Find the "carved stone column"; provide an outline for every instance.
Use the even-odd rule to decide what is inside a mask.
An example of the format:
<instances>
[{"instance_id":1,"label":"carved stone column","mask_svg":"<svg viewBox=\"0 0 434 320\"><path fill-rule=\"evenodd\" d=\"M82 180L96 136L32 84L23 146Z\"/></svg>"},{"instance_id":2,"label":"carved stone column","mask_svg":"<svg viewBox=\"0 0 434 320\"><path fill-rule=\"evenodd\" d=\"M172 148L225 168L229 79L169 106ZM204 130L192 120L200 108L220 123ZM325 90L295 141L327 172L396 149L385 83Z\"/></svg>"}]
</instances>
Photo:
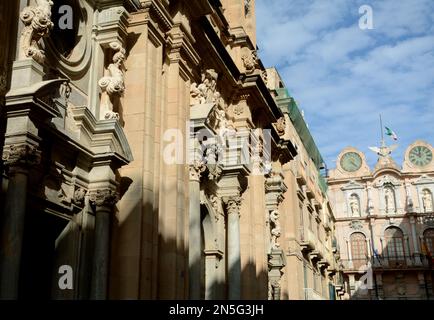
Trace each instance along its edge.
<instances>
[{"instance_id":1,"label":"carved stone column","mask_svg":"<svg viewBox=\"0 0 434 320\"><path fill-rule=\"evenodd\" d=\"M118 194L109 188L90 191L89 198L90 203L95 207L95 220L94 243L94 249L92 273L91 293L89 298L96 300L103 300L107 298L108 284L109 251L110 245L110 221L114 206L118 200Z\"/></svg>"},{"instance_id":2,"label":"carved stone column","mask_svg":"<svg viewBox=\"0 0 434 320\"><path fill-rule=\"evenodd\" d=\"M189 246L189 285L190 299L194 299L197 300L201 298L201 253L201 223L200 200L200 179L201 175L205 170L206 168L203 162L199 161L195 161L189 168L190 175L189 190Z\"/></svg>"},{"instance_id":3,"label":"carved stone column","mask_svg":"<svg viewBox=\"0 0 434 320\"><path fill-rule=\"evenodd\" d=\"M241 197L237 196L233 196L223 200L226 202L227 216L227 259L229 292L228 297L231 300L239 300L241 297L241 270L240 247L240 213Z\"/></svg>"},{"instance_id":4,"label":"carved stone column","mask_svg":"<svg viewBox=\"0 0 434 320\"><path fill-rule=\"evenodd\" d=\"M40 160L40 151L34 146L26 144L8 145L4 147L2 156L5 166L9 167L9 181L3 218L3 227L1 231L0 258L0 299L17 299L20 267L23 238L24 221L26 212L28 173L30 167L39 164Z\"/></svg>"}]
</instances>

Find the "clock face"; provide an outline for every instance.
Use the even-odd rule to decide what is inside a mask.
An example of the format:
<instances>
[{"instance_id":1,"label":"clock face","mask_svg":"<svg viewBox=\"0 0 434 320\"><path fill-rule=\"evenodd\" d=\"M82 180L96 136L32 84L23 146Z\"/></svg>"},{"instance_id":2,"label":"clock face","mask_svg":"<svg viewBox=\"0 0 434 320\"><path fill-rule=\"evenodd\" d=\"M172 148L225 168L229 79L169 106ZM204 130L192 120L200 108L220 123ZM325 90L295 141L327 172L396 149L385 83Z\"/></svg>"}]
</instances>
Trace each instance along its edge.
<instances>
[{"instance_id":1,"label":"clock face","mask_svg":"<svg viewBox=\"0 0 434 320\"><path fill-rule=\"evenodd\" d=\"M359 154L355 152L348 152L343 155L340 162L341 166L344 170L350 172L354 172L361 168L362 162L362 160Z\"/></svg>"},{"instance_id":2,"label":"clock face","mask_svg":"<svg viewBox=\"0 0 434 320\"><path fill-rule=\"evenodd\" d=\"M421 167L425 166L431 162L433 158L433 157L432 153L430 149L424 146L417 146L413 148L412 148L409 153L409 160L414 164Z\"/></svg>"}]
</instances>

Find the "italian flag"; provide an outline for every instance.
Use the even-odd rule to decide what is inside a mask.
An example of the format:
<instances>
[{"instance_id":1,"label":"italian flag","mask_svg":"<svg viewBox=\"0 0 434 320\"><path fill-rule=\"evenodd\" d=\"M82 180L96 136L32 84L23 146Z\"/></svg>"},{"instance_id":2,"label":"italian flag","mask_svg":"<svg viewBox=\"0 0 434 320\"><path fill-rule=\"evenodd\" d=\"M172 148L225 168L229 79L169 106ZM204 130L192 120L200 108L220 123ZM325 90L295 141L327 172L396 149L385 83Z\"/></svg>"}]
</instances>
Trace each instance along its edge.
<instances>
[{"instance_id":1,"label":"italian flag","mask_svg":"<svg viewBox=\"0 0 434 320\"><path fill-rule=\"evenodd\" d=\"M390 129L391 128L385 127L386 131L386 135L390 136L395 140L399 139L398 138L395 132Z\"/></svg>"}]
</instances>

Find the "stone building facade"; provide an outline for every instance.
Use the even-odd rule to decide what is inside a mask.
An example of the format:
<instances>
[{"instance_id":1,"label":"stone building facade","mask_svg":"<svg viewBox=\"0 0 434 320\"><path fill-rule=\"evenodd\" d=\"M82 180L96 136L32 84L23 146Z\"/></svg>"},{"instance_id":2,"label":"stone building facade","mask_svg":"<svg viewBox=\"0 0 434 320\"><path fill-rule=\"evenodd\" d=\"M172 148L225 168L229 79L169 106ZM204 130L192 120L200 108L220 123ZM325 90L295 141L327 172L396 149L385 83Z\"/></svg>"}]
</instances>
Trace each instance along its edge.
<instances>
[{"instance_id":1,"label":"stone building facade","mask_svg":"<svg viewBox=\"0 0 434 320\"><path fill-rule=\"evenodd\" d=\"M335 283L336 261L332 251L333 214L324 191L319 188L317 163L303 145L311 142L300 137L289 114L288 96L282 95L282 84L273 70L266 70L258 56L255 32L255 0L198 0L194 1L150 0L19 0L0 2L0 20L5 29L0 35L1 172L0 216L0 298L34 297L58 299L279 299L330 298L328 285ZM59 277L70 270L74 283L67 290L59 285ZM308 228L304 219L312 219L312 227Z\"/></svg>"},{"instance_id":2,"label":"stone building facade","mask_svg":"<svg viewBox=\"0 0 434 320\"><path fill-rule=\"evenodd\" d=\"M433 207L434 177L433 147L427 143L419 140L407 147L401 167L392 159L392 152L397 145L386 146L383 140L380 147L369 148L378 155L378 160L374 168L370 168L363 153L352 147L345 148L340 154L337 160L337 168L329 172L329 196L335 209L337 237L341 252L341 259L344 275L345 297L351 299L434 299L433 284L434 276L432 255L434 238Z\"/></svg>"}]
</instances>

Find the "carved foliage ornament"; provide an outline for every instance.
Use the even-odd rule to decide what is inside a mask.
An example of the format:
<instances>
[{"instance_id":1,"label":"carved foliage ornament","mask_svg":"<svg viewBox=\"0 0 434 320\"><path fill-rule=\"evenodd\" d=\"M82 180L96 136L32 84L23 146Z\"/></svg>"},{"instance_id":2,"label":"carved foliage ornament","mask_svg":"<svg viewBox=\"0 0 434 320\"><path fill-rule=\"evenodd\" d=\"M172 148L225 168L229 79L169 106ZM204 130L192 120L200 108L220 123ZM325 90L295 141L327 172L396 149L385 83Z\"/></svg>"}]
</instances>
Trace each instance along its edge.
<instances>
[{"instance_id":1,"label":"carved foliage ornament","mask_svg":"<svg viewBox=\"0 0 434 320\"><path fill-rule=\"evenodd\" d=\"M119 196L117 192L113 190L109 189L97 189L99 190L94 190L89 192L89 200L92 205L101 206L108 206L110 207L115 205L119 199Z\"/></svg>"},{"instance_id":2,"label":"carved foliage ornament","mask_svg":"<svg viewBox=\"0 0 434 320\"><path fill-rule=\"evenodd\" d=\"M242 198L239 196L234 196L236 197L231 197L227 199L226 204L226 206L228 214L240 214L240 210L241 202Z\"/></svg>"},{"instance_id":3,"label":"carved foliage ornament","mask_svg":"<svg viewBox=\"0 0 434 320\"><path fill-rule=\"evenodd\" d=\"M40 63L43 63L45 59L45 55L44 51L40 49L38 43L41 38L47 37L54 26L53 22L51 20L51 8L54 3L50 0L36 0L36 6L25 7L20 14L20 18L25 26L22 31L20 41L20 59L31 57L36 61Z\"/></svg>"},{"instance_id":4,"label":"carved foliage ornament","mask_svg":"<svg viewBox=\"0 0 434 320\"><path fill-rule=\"evenodd\" d=\"M2 159L5 165L10 166L17 166L22 165L27 166L31 166L39 164L41 159L41 152L34 146L26 144L20 145L9 145L5 146L3 152Z\"/></svg>"}]
</instances>

